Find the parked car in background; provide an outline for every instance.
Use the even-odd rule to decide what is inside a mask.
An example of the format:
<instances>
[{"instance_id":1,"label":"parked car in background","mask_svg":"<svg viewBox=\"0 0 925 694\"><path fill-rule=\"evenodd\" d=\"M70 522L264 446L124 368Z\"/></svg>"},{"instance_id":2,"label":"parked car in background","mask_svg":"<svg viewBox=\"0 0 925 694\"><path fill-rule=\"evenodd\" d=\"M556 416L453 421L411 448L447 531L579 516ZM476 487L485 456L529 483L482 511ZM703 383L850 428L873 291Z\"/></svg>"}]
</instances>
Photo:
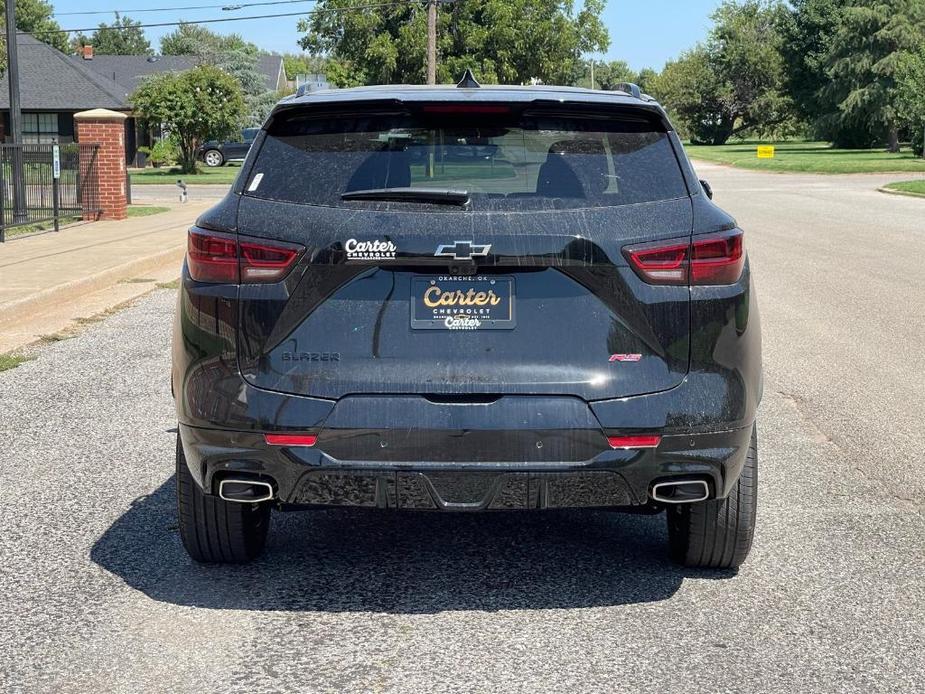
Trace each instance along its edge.
<instances>
[{"instance_id":1,"label":"parked car in background","mask_svg":"<svg viewBox=\"0 0 925 694\"><path fill-rule=\"evenodd\" d=\"M210 167L218 167L230 162L240 162L244 160L260 128L244 128L240 141L229 141L223 142L209 141L201 145L197 153L197 157Z\"/></svg>"}]
</instances>

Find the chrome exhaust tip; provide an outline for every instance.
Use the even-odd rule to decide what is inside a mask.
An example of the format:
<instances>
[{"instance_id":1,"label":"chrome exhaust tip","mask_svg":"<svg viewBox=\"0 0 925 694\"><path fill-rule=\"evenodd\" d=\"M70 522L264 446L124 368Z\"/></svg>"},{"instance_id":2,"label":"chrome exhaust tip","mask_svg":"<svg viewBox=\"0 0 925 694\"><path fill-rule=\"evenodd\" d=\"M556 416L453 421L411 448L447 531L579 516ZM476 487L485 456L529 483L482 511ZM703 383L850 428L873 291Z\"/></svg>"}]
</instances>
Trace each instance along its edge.
<instances>
[{"instance_id":1,"label":"chrome exhaust tip","mask_svg":"<svg viewBox=\"0 0 925 694\"><path fill-rule=\"evenodd\" d=\"M269 482L241 479L222 479L219 484L218 494L220 498L226 501L240 503L257 503L272 500L274 496L273 486Z\"/></svg>"},{"instance_id":2,"label":"chrome exhaust tip","mask_svg":"<svg viewBox=\"0 0 925 694\"><path fill-rule=\"evenodd\" d=\"M673 504L694 503L709 499L709 484L703 480L682 480L680 481L670 481L654 484L650 494L652 499L661 503Z\"/></svg>"}]
</instances>

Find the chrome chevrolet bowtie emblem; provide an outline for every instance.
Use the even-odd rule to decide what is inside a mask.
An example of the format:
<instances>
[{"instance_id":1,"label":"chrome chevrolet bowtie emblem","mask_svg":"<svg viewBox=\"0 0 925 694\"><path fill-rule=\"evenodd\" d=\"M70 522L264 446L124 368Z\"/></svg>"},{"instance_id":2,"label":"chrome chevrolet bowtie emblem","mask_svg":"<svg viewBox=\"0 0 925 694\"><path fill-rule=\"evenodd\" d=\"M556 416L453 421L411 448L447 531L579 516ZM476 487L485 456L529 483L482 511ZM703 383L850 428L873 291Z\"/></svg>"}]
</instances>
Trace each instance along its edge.
<instances>
[{"instance_id":1,"label":"chrome chevrolet bowtie emblem","mask_svg":"<svg viewBox=\"0 0 925 694\"><path fill-rule=\"evenodd\" d=\"M471 241L456 241L451 244L440 245L437 249L434 255L438 257L450 257L456 260L469 260L474 257L487 256L491 247L491 244L476 244Z\"/></svg>"}]
</instances>

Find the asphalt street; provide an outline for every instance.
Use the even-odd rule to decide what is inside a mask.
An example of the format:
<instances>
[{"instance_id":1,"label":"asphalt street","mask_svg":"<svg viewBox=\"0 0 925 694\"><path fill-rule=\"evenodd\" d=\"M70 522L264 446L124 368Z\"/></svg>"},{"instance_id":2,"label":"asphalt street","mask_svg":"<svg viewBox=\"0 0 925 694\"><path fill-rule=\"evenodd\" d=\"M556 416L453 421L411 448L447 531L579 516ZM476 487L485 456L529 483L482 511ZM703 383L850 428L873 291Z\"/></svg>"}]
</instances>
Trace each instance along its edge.
<instances>
[{"instance_id":1,"label":"asphalt street","mask_svg":"<svg viewBox=\"0 0 925 694\"><path fill-rule=\"evenodd\" d=\"M173 474L174 418L168 383L169 337L175 298L161 289L73 338L40 349L35 360L0 374L0 556L0 591L4 605L0 642L0 692L546 691L597 692L921 692L925 665L925 320L925 200L883 195L876 186L905 176L776 176L700 164L720 203L737 216L746 233L762 311L766 383L760 419L760 502L758 532L751 558L737 574L681 570L666 560L664 518L600 513L449 515L325 512L277 515L267 554L251 566L201 567L188 560L177 537Z\"/></svg>"}]
</instances>

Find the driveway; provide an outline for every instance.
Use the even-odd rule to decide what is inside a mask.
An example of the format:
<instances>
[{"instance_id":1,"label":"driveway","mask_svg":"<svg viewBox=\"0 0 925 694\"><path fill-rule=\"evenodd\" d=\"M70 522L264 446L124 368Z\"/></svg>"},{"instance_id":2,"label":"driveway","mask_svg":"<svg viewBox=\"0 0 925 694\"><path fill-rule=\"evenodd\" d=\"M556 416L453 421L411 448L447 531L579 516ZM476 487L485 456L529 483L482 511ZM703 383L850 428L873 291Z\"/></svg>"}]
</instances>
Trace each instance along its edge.
<instances>
[{"instance_id":1,"label":"driveway","mask_svg":"<svg viewBox=\"0 0 925 694\"><path fill-rule=\"evenodd\" d=\"M599 513L454 515L324 512L277 515L266 557L247 567L203 567L190 563L179 544L174 513L173 416L167 377L174 292L162 289L72 339L43 348L35 360L0 374L0 487L3 491L0 582L6 613L0 636L0 691L174 691L269 692L273 691L868 692L920 691L925 662L925 424L925 325L925 201L877 194L876 185L896 177L774 175L700 164L699 170L746 230L764 323L766 384L760 419L761 479L759 531L751 558L738 574L683 570L666 561L663 518Z\"/></svg>"}]
</instances>

